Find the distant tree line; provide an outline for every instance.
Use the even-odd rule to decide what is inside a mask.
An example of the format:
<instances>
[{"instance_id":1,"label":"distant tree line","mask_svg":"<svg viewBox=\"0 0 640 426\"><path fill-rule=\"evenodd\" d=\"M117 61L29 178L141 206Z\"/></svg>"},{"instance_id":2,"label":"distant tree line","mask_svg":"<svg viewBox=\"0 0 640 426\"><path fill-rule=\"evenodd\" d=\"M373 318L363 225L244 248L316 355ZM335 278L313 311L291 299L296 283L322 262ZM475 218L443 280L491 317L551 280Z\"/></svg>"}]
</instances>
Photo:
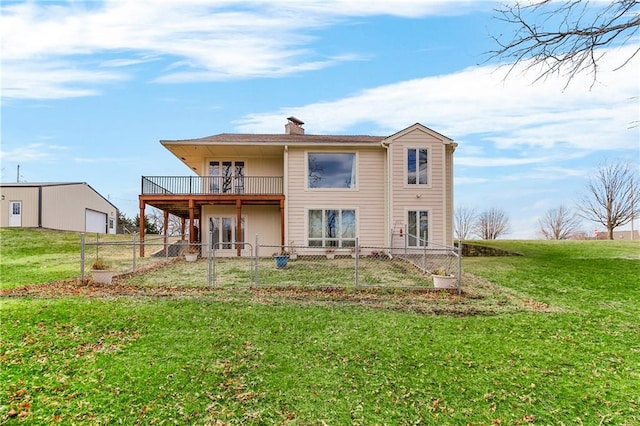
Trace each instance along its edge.
<instances>
[{"instance_id":1,"label":"distant tree line","mask_svg":"<svg viewBox=\"0 0 640 426\"><path fill-rule=\"evenodd\" d=\"M465 240L474 235L482 239L491 240L496 239L510 232L510 220L507 214L503 209L497 208L490 208L479 213L474 207L462 206L455 210L454 215L454 224L456 236L459 240Z\"/></svg>"},{"instance_id":2,"label":"distant tree line","mask_svg":"<svg viewBox=\"0 0 640 426\"><path fill-rule=\"evenodd\" d=\"M578 200L575 212L564 204L550 209L539 219L539 234L548 240L564 240L572 238L581 233L582 218L602 225L607 229L608 238L612 240L614 229L629 223L640 215L640 203L636 195L640 181L637 167L632 167L628 162L610 162L600 166L589 180L585 194ZM454 226L457 239L464 240L475 236L486 240L496 239L510 232L509 218L504 210L497 208L490 208L479 213L474 207L460 206L454 211Z\"/></svg>"},{"instance_id":3,"label":"distant tree line","mask_svg":"<svg viewBox=\"0 0 640 426\"><path fill-rule=\"evenodd\" d=\"M164 215L162 211L152 208L149 213L145 215L144 226L145 224L145 234L162 234L164 227ZM117 233L139 233L140 227L140 217L137 213L134 218L130 218L124 213L120 211L118 213L118 224ZM169 215L168 228L168 235L178 235L181 231L182 224L180 218L173 215Z\"/></svg>"}]
</instances>

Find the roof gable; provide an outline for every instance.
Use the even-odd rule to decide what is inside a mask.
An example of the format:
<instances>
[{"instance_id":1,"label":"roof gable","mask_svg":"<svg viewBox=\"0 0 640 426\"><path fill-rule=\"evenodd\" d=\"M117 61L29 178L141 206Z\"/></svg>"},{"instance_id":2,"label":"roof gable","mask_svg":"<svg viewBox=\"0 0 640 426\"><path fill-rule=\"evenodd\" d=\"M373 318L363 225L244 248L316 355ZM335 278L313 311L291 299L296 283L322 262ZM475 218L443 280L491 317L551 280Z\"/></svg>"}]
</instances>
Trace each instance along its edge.
<instances>
[{"instance_id":1,"label":"roof gable","mask_svg":"<svg viewBox=\"0 0 640 426\"><path fill-rule=\"evenodd\" d=\"M445 144L451 144L455 142L453 140L423 125L419 123L416 123L412 125L389 136L385 139L385 143L392 143L394 139L398 139L414 131L420 131L425 133L441 141Z\"/></svg>"}]
</instances>

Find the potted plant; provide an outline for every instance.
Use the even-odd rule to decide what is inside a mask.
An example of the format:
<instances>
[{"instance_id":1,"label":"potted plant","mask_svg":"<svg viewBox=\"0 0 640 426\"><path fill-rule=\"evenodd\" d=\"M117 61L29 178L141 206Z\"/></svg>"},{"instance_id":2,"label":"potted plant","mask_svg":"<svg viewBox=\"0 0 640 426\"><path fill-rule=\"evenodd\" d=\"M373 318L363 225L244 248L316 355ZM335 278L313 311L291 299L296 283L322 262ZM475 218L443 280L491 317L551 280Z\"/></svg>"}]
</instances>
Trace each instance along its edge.
<instances>
[{"instance_id":1,"label":"potted plant","mask_svg":"<svg viewBox=\"0 0 640 426\"><path fill-rule=\"evenodd\" d=\"M283 249L278 253L274 253L273 256L275 263L276 268L284 268L287 266L289 257L289 253Z\"/></svg>"},{"instance_id":2,"label":"potted plant","mask_svg":"<svg viewBox=\"0 0 640 426\"><path fill-rule=\"evenodd\" d=\"M294 240L293 242L292 240L289 245L289 259L292 260L296 260L298 256L297 253Z\"/></svg>"},{"instance_id":3,"label":"potted plant","mask_svg":"<svg viewBox=\"0 0 640 426\"><path fill-rule=\"evenodd\" d=\"M447 269L441 268L436 268L432 273L434 288L453 289L457 287L457 278L455 275L448 273Z\"/></svg>"},{"instance_id":4,"label":"potted plant","mask_svg":"<svg viewBox=\"0 0 640 426\"><path fill-rule=\"evenodd\" d=\"M335 249L331 247L325 249L325 254L327 259L334 259L335 257Z\"/></svg>"},{"instance_id":5,"label":"potted plant","mask_svg":"<svg viewBox=\"0 0 640 426\"><path fill-rule=\"evenodd\" d=\"M185 256L185 260L189 262L193 262L196 261L199 253L199 249L197 246L193 245L188 248L188 251L183 255Z\"/></svg>"},{"instance_id":6,"label":"potted plant","mask_svg":"<svg viewBox=\"0 0 640 426\"><path fill-rule=\"evenodd\" d=\"M93 280L99 283L110 284L115 273L110 269L110 265L105 262L101 257L97 257L95 261L93 262L91 272Z\"/></svg>"}]
</instances>

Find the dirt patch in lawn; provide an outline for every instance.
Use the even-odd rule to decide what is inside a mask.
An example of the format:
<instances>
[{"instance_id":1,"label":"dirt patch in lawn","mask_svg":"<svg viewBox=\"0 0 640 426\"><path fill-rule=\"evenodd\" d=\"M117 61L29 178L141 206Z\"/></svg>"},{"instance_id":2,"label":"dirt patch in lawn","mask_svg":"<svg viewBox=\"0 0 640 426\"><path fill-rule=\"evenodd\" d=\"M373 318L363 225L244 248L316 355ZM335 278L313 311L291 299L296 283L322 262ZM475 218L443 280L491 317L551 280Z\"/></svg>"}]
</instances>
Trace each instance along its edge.
<instances>
[{"instance_id":1,"label":"dirt patch in lawn","mask_svg":"<svg viewBox=\"0 0 640 426\"><path fill-rule=\"evenodd\" d=\"M118 279L112 284L102 284L87 280L83 282L77 279L0 290L0 297L13 297L52 298L69 296L102 298L121 297L162 298L200 298L225 302L229 301L277 305L288 304L307 306L328 306L332 307L345 306L390 310L423 314L456 316L489 315L526 311L549 312L558 310L543 303L520 297L475 276L465 274L466 289L459 294L454 290L436 290L429 288L396 289L384 288L367 288L358 290L336 287L307 287L297 286L275 287L240 287L236 288L169 286L148 286L127 284Z\"/></svg>"}]
</instances>

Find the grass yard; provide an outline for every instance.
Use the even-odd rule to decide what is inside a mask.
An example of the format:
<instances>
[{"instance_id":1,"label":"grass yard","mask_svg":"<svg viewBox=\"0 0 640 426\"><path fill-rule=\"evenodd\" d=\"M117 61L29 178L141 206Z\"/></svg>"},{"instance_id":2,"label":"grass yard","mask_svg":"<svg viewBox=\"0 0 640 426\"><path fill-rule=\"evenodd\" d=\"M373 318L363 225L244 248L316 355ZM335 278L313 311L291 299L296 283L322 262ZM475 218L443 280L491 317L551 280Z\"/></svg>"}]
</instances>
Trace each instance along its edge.
<instances>
[{"instance_id":1,"label":"grass yard","mask_svg":"<svg viewBox=\"0 0 640 426\"><path fill-rule=\"evenodd\" d=\"M289 260L286 268L276 268L273 258L259 258L258 286L329 286L355 288L354 259L347 257L328 260L323 256L301 257L295 260ZM393 288L406 287L432 287L432 279L405 261L385 258L375 259L364 257L359 260L359 281L361 286L377 286ZM135 276L125 282L138 285L165 286L183 285L188 286L205 286L210 285L208 281L208 259L200 259L195 263L177 262L167 268L160 269L147 274ZM211 285L224 288L253 285L255 281L252 266L253 259L248 258L224 257L215 259L212 268L214 272ZM180 282L176 282L175 277L180 277Z\"/></svg>"},{"instance_id":2,"label":"grass yard","mask_svg":"<svg viewBox=\"0 0 640 426\"><path fill-rule=\"evenodd\" d=\"M498 241L495 246L519 252L524 256L464 259L468 290L462 297L440 293L369 292L313 292L213 289L184 285L197 277L174 273L187 262L171 264L175 290L153 282L153 274L168 275L170 268L131 277L116 286L123 291L103 295L65 283L68 291L53 295L3 286L0 353L0 420L7 424L141 423L204 424L473 424L598 424L631 425L640 424L640 243L591 241L582 242ZM2 243L3 282L21 271L4 269L6 243ZM34 270L31 283L46 283L46 271ZM44 249L42 264L50 257ZM21 266L29 271L32 262Z\"/></svg>"},{"instance_id":3,"label":"grass yard","mask_svg":"<svg viewBox=\"0 0 640 426\"><path fill-rule=\"evenodd\" d=\"M81 233L76 232L54 231L36 228L0 228L0 288L10 288L30 284L35 284L80 277L81 246ZM94 260L100 256L115 272L126 273L132 270L134 254L131 235L100 235L97 239L95 234L86 234L85 259L84 265L87 276ZM148 256L140 259L136 253L136 269L148 268L165 261L165 259ZM162 248L162 239L158 236L152 236L146 239L148 254ZM102 243L112 243L113 245L96 246L96 239Z\"/></svg>"}]
</instances>

